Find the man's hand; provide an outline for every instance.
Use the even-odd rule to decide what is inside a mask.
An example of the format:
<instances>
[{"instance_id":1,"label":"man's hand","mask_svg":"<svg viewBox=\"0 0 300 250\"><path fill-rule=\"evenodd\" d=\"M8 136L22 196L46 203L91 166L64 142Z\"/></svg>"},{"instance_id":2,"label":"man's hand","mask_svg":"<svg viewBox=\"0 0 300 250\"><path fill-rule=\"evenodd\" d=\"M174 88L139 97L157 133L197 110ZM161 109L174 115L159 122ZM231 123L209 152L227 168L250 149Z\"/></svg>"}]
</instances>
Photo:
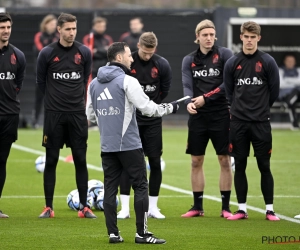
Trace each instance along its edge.
<instances>
[{"instance_id":1,"label":"man's hand","mask_svg":"<svg viewBox=\"0 0 300 250\"><path fill-rule=\"evenodd\" d=\"M192 99L193 102L196 107L196 108L200 108L205 105L205 101L203 96L199 96L197 97Z\"/></svg>"},{"instance_id":2,"label":"man's hand","mask_svg":"<svg viewBox=\"0 0 300 250\"><path fill-rule=\"evenodd\" d=\"M187 110L191 115L196 114L197 114L196 107L194 103L189 103L187 106Z\"/></svg>"}]
</instances>

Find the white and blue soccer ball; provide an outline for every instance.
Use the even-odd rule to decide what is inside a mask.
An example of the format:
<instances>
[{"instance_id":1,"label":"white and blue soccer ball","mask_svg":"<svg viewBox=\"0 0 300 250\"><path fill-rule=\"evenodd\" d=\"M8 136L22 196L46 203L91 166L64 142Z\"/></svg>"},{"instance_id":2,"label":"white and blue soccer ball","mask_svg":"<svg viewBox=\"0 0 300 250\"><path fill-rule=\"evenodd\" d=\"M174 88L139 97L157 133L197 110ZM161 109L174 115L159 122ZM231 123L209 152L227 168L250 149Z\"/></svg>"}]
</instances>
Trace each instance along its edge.
<instances>
[{"instance_id":1,"label":"white and blue soccer ball","mask_svg":"<svg viewBox=\"0 0 300 250\"><path fill-rule=\"evenodd\" d=\"M98 196L101 191L104 190L104 186L102 182L98 180L90 180L88 183L88 194L92 196L94 200L95 203L96 201Z\"/></svg>"},{"instance_id":2,"label":"white and blue soccer ball","mask_svg":"<svg viewBox=\"0 0 300 250\"><path fill-rule=\"evenodd\" d=\"M104 204L103 206L104 200L104 191L105 190L101 191L97 197L97 199L95 203L94 204L95 209L102 211L104 211ZM119 201L118 196L116 196L116 204L118 207Z\"/></svg>"},{"instance_id":3,"label":"white and blue soccer ball","mask_svg":"<svg viewBox=\"0 0 300 250\"><path fill-rule=\"evenodd\" d=\"M104 204L103 206L104 198L104 190L102 190L98 195L95 203L94 204L95 209L102 211L104 211Z\"/></svg>"},{"instance_id":4,"label":"white and blue soccer ball","mask_svg":"<svg viewBox=\"0 0 300 250\"><path fill-rule=\"evenodd\" d=\"M160 160L161 166L161 170L164 171L166 166L166 164L164 160L163 159L162 157ZM151 171L150 166L148 159L146 162L146 166L147 170L149 170L150 172L150 169Z\"/></svg>"},{"instance_id":5,"label":"white and blue soccer ball","mask_svg":"<svg viewBox=\"0 0 300 250\"><path fill-rule=\"evenodd\" d=\"M70 192L67 197L67 203L70 209L78 211L80 207L80 204L79 193L77 189ZM88 194L87 196L87 200L86 204L91 208L92 208L94 204L94 200L92 196Z\"/></svg>"},{"instance_id":6,"label":"white and blue soccer ball","mask_svg":"<svg viewBox=\"0 0 300 250\"><path fill-rule=\"evenodd\" d=\"M231 166L232 172L235 172L235 161L234 157L230 157L231 159Z\"/></svg>"},{"instance_id":7,"label":"white and blue soccer ball","mask_svg":"<svg viewBox=\"0 0 300 250\"><path fill-rule=\"evenodd\" d=\"M46 158L45 156L40 156L36 159L35 163L35 167L37 171L37 172L42 173L43 173L45 168Z\"/></svg>"}]
</instances>

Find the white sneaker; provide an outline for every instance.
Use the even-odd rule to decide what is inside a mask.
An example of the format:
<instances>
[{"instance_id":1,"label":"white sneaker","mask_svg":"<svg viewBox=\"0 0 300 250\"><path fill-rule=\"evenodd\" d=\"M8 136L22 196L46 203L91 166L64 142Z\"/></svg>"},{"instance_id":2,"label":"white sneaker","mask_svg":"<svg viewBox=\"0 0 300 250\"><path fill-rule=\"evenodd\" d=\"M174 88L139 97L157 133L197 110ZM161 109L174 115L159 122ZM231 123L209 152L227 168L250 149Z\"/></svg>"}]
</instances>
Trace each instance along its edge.
<instances>
[{"instance_id":1,"label":"white sneaker","mask_svg":"<svg viewBox=\"0 0 300 250\"><path fill-rule=\"evenodd\" d=\"M0 218L9 218L9 216L3 213L2 212L0 209Z\"/></svg>"},{"instance_id":2,"label":"white sneaker","mask_svg":"<svg viewBox=\"0 0 300 250\"><path fill-rule=\"evenodd\" d=\"M148 211L148 217L151 218L161 219L165 219L165 217L162 213L161 215L160 209L156 208L154 208Z\"/></svg>"},{"instance_id":3,"label":"white sneaker","mask_svg":"<svg viewBox=\"0 0 300 250\"><path fill-rule=\"evenodd\" d=\"M300 219L300 214L299 214L294 217L296 219Z\"/></svg>"},{"instance_id":4,"label":"white sneaker","mask_svg":"<svg viewBox=\"0 0 300 250\"><path fill-rule=\"evenodd\" d=\"M117 219L126 219L130 218L130 216L129 211L125 210L127 211L123 210L120 210L117 215Z\"/></svg>"}]
</instances>

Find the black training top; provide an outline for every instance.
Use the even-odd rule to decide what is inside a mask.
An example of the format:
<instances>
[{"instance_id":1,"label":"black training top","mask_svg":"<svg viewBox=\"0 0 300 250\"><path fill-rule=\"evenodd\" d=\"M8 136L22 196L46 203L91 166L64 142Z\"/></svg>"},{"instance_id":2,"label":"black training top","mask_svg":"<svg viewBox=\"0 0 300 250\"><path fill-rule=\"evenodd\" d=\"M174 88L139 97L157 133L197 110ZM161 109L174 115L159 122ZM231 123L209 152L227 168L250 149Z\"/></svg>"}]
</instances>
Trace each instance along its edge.
<instances>
[{"instance_id":1,"label":"black training top","mask_svg":"<svg viewBox=\"0 0 300 250\"><path fill-rule=\"evenodd\" d=\"M71 112L85 111L85 101L86 85L91 71L92 59L90 50L84 45L75 41L71 47L64 47L58 41L43 48L39 54L37 62L37 83L45 96L44 105L46 111Z\"/></svg>"},{"instance_id":2,"label":"black training top","mask_svg":"<svg viewBox=\"0 0 300 250\"><path fill-rule=\"evenodd\" d=\"M0 61L0 82L1 80L0 89L0 115L19 114L20 110L20 104L17 95L22 87L23 81L25 75L26 61L24 53L14 46L10 44L6 45L0 51L1 60Z\"/></svg>"},{"instance_id":3,"label":"black training top","mask_svg":"<svg viewBox=\"0 0 300 250\"><path fill-rule=\"evenodd\" d=\"M138 54L138 51L131 53L134 60L131 66L131 75L137 79L141 85L142 88L147 96L156 103L160 104L163 99L167 96L171 85L172 77L172 73L171 68L168 61L164 58L156 54L151 57L149 61L145 61L141 60ZM138 125L147 125L156 123L161 122L161 117L151 117L143 116L139 110L136 110L136 114Z\"/></svg>"},{"instance_id":4,"label":"black training top","mask_svg":"<svg viewBox=\"0 0 300 250\"><path fill-rule=\"evenodd\" d=\"M247 55L241 52L228 60L225 66L224 73L224 78L226 93L228 99L231 105L231 111L232 116L241 120L250 121L268 121L270 118L270 108L278 97L280 82L278 67L273 57L264 52L257 50L253 55Z\"/></svg>"},{"instance_id":5,"label":"black training top","mask_svg":"<svg viewBox=\"0 0 300 250\"><path fill-rule=\"evenodd\" d=\"M226 48L217 46L213 46L211 50L207 54L203 54L200 50L200 48L195 51L184 57L182 64L182 82L183 86L184 96L191 96L192 98L197 97L203 95L206 104L202 107L197 109L197 113L202 113L228 109L228 103L226 99L224 86L223 81L223 71L225 63L232 55L232 51ZM188 99L184 102L187 104L191 102L191 99Z\"/></svg>"}]
</instances>

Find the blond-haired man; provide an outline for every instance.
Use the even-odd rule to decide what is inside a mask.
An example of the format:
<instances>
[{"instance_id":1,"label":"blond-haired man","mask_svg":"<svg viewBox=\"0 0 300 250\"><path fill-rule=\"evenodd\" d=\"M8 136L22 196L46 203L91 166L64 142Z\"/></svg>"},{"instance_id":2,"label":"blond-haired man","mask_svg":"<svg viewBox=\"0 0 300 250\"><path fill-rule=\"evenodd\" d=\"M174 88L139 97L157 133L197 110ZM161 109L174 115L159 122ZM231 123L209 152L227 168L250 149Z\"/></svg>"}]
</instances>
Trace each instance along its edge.
<instances>
[{"instance_id":1,"label":"blond-haired man","mask_svg":"<svg viewBox=\"0 0 300 250\"><path fill-rule=\"evenodd\" d=\"M169 89L171 84L172 76L171 68L168 61L155 53L158 42L156 35L152 32L145 32L140 37L138 45L138 51L131 53L134 61L131 66L131 75L137 79L145 93L151 100L158 104L168 95ZM150 167L149 188L149 209L148 216L159 219L164 219L165 217L160 211L157 206L158 198L162 179L162 175L160 158L162 154L162 119L157 117L150 117L144 116L141 112L137 110L136 115L141 139L144 152L148 159ZM124 171L121 178L120 191L120 195L122 207L121 211L117 214L119 219L130 218L129 209L130 187L131 187L128 174Z\"/></svg>"},{"instance_id":2,"label":"blond-haired man","mask_svg":"<svg viewBox=\"0 0 300 250\"><path fill-rule=\"evenodd\" d=\"M209 140L211 140L215 150L221 170L219 184L222 201L221 216L226 218L232 215L229 208L229 203L231 191L232 177L230 163L230 159L228 155L228 142L229 120L228 103L226 99L223 81L223 71L225 63L233 54L229 49L214 45L216 38L216 31L213 22L209 20L203 20L197 26L195 31L196 37L195 43L199 45L198 49L184 57L182 64L182 80L184 95L188 95L193 98L186 100L187 110L190 115L188 125L188 143L186 153L191 155L191 181L193 193L194 203L191 209L181 216L185 218L191 217L204 216L203 201L203 196L205 184L205 180L203 166L205 151Z\"/></svg>"}]
</instances>

